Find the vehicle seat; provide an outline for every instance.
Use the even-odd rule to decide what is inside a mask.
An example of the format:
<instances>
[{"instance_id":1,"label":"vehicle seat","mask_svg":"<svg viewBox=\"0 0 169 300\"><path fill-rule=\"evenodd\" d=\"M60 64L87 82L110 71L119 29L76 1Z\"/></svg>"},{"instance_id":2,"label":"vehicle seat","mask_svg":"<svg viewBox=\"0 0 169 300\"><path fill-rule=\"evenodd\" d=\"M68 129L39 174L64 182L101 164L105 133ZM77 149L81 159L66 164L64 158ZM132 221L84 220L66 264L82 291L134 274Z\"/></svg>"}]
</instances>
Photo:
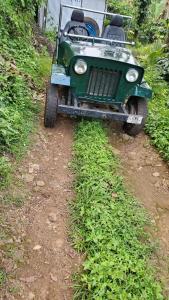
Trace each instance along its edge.
<instances>
[{"instance_id":1,"label":"vehicle seat","mask_svg":"<svg viewBox=\"0 0 169 300\"><path fill-rule=\"evenodd\" d=\"M80 35L89 36L89 35L88 31L84 22L84 15L83 11L79 10L73 10L71 18L71 22L70 20L66 25L64 29L64 33L65 32L73 34Z\"/></svg>"},{"instance_id":2,"label":"vehicle seat","mask_svg":"<svg viewBox=\"0 0 169 300\"><path fill-rule=\"evenodd\" d=\"M102 35L103 38L108 39L121 41L125 41L125 33L123 27L122 29L123 23L123 17L122 17L119 15L114 15L111 20L110 25L107 26L104 31ZM114 46L124 47L124 44L117 43L113 43L113 47Z\"/></svg>"}]
</instances>

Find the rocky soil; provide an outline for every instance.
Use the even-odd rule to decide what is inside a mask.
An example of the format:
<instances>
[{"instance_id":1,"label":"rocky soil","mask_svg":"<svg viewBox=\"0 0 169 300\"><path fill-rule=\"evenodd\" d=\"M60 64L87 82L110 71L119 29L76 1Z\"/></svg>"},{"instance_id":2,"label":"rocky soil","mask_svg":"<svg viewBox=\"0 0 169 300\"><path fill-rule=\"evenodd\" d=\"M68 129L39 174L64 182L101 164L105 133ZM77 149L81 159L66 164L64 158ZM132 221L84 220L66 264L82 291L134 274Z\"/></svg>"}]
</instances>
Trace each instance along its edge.
<instances>
[{"instance_id":1,"label":"rocky soil","mask_svg":"<svg viewBox=\"0 0 169 300\"><path fill-rule=\"evenodd\" d=\"M166 294L169 298L169 223L169 167L167 163L163 161L158 152L151 146L149 138L143 133L135 138L130 137L126 134L122 134L118 126L116 126L115 129L111 127L110 140L115 153L119 156L120 160L122 174L129 191L141 202L148 212L152 220L154 227L153 234L158 246L157 255L154 262L159 270L158 274L159 278L163 281L166 287Z\"/></svg>"},{"instance_id":2,"label":"rocky soil","mask_svg":"<svg viewBox=\"0 0 169 300\"><path fill-rule=\"evenodd\" d=\"M18 209L11 209L7 214L7 220L13 230L12 234L14 238L9 241L10 247L14 250L9 264L9 259L3 260L3 264L7 272L13 272L14 278L11 277L8 285L12 287L11 292L5 291L3 296L0 299L23 299L27 300L31 299L44 300L67 300L72 299L72 289L71 274L77 269L80 262L80 258L72 247L69 237L70 220L69 217L69 203L73 196L72 188L73 176L70 170L69 165L72 155L73 123L70 119L61 118L56 129L50 130L46 129L41 125L38 132L35 137L35 143L32 149L30 150L15 175L21 183L18 193L24 190L25 205Z\"/></svg>"}]
</instances>

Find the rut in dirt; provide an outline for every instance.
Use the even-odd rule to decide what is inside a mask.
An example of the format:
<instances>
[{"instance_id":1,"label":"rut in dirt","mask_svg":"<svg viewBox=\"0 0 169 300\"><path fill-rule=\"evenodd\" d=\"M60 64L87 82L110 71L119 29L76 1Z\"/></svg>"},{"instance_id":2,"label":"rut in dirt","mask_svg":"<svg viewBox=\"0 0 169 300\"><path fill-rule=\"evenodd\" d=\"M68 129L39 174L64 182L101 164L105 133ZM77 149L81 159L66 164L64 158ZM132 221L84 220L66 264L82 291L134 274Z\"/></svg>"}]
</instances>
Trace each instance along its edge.
<instances>
[{"instance_id":1,"label":"rut in dirt","mask_svg":"<svg viewBox=\"0 0 169 300\"><path fill-rule=\"evenodd\" d=\"M154 227L153 235L158 244L157 251L157 257L155 260L156 267L158 268L158 273L159 279L163 281L165 286L165 291L166 297L169 297L169 263L168 259L169 255L169 166L151 144L149 137L144 134L143 132L134 138L128 136L123 134L119 125L117 123L116 126L110 126L110 141L113 147L115 153L119 156L121 164L121 171L128 189L146 209L152 220Z\"/></svg>"},{"instance_id":2,"label":"rut in dirt","mask_svg":"<svg viewBox=\"0 0 169 300\"><path fill-rule=\"evenodd\" d=\"M23 224L20 227L20 233L24 233L25 239L24 247L25 249L23 263L17 272L17 283L19 286L19 294L13 299L23 299L27 300L31 299L42 300L68 300L73 298L71 277L77 268L80 262L80 258L73 249L69 240L69 229L70 225L69 210L69 202L73 198L72 188L73 176L70 171L69 164L72 158L72 146L74 125L72 120L68 119L60 118L56 129L45 129L42 124L36 137L36 141L35 145L23 162L20 172L26 184L29 201L17 213L17 217L15 211L12 213L15 224L14 226L19 226L15 223Z\"/></svg>"}]
</instances>

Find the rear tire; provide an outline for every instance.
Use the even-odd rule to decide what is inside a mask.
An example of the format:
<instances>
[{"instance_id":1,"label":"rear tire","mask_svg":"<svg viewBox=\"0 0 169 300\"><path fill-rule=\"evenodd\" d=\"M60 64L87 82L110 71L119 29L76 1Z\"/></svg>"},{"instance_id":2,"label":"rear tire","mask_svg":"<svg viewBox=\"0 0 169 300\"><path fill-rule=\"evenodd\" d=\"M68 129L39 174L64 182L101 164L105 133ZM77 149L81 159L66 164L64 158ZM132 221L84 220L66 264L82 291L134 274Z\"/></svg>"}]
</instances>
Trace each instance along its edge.
<instances>
[{"instance_id":1,"label":"rear tire","mask_svg":"<svg viewBox=\"0 0 169 300\"><path fill-rule=\"evenodd\" d=\"M47 89L46 94L45 110L44 117L44 123L45 127L49 128L53 128L55 126L57 118L58 99L57 86L52 84L51 83Z\"/></svg>"},{"instance_id":2,"label":"rear tire","mask_svg":"<svg viewBox=\"0 0 169 300\"><path fill-rule=\"evenodd\" d=\"M123 128L124 130L128 135L135 136L137 135L143 130L148 111L147 104L147 100L142 98L136 97L131 97L128 101L126 105L126 109L129 114L141 115L143 118L142 122L140 125L134 124L125 123Z\"/></svg>"}]
</instances>

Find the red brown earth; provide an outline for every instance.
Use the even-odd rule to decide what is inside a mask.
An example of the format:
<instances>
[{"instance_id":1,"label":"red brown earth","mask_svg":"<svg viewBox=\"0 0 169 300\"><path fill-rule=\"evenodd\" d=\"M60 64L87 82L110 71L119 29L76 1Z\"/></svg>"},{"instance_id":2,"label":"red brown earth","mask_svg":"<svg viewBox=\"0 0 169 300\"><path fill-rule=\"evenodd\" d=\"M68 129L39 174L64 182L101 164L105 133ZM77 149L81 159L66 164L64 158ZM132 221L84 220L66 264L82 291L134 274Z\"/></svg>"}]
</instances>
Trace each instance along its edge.
<instances>
[{"instance_id":1,"label":"red brown earth","mask_svg":"<svg viewBox=\"0 0 169 300\"><path fill-rule=\"evenodd\" d=\"M42 121L38 131L35 135L33 145L20 165L16 174L17 180L22 183L16 190L22 191L25 199L25 204L20 208L13 208L6 212L7 222L11 225L13 236L12 235L13 243L17 245L14 256L15 263L12 262L13 258L2 260L7 272L14 274L14 276L10 276L9 284L12 288L2 292L1 300L18 300L22 299L29 300L33 299L38 300L73 300L73 294L71 275L78 270L81 262L81 258L74 250L69 239L70 227L70 216L69 203L73 198L73 175L69 167L72 156L73 135L75 122L68 118L60 117L57 125L55 129L45 129ZM157 152L150 144L148 137L142 134L135 138L131 138L127 135L123 135L119 127L110 125L110 141L116 154L120 157L121 163L121 170L128 188L146 208L151 215L155 230L155 237L159 239L160 243L160 247L157 254L158 258L158 265L160 277L166 282L169 282L168 266L169 242L169 170L167 164L162 160Z\"/></svg>"}]
</instances>

